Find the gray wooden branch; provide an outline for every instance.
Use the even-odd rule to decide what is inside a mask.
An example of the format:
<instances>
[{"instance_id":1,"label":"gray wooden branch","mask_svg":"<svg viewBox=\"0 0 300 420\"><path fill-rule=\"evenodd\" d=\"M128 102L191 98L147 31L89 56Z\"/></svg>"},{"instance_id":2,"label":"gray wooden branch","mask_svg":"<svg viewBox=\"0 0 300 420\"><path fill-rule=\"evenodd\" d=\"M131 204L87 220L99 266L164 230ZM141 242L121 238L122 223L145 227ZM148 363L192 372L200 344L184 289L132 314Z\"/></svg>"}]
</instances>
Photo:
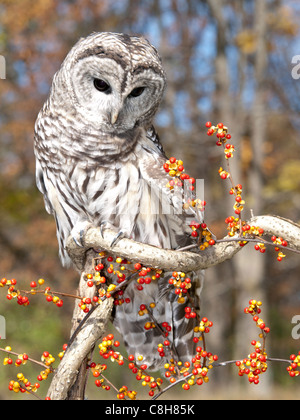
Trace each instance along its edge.
<instances>
[{"instance_id":1,"label":"gray wooden branch","mask_svg":"<svg viewBox=\"0 0 300 420\"><path fill-rule=\"evenodd\" d=\"M67 244L67 250L74 264L81 273L80 296L86 296L87 291L84 273L90 272L92 264L92 258L95 254L93 250L105 250L110 254L121 256L133 262L139 262L146 266L165 270L190 272L194 270L205 269L223 262L231 258L242 249L237 242L220 242L204 251L199 253L186 251L180 252L172 250L167 250L144 244L125 238L119 240L112 249L111 244L115 236L115 231L105 230L102 237L99 228L91 228L84 235L84 246L80 247L74 242L73 238L69 238ZM113 300L111 297L100 304L84 324L67 351L56 372L47 394L52 399L62 400L67 399L78 399L79 397L70 397L72 390L78 381L80 370L86 371L86 361L88 356L98 340L103 336L107 322L111 315ZM250 219L249 224L263 228L267 235L273 235L282 237L287 240L290 248L300 252L300 226L289 220L276 216L258 216ZM73 319L73 332L78 324L80 315L76 301ZM85 387L81 385L82 390Z\"/></svg>"},{"instance_id":2,"label":"gray wooden branch","mask_svg":"<svg viewBox=\"0 0 300 420\"><path fill-rule=\"evenodd\" d=\"M86 250L90 248L101 250L106 250L110 254L121 256L133 262L139 262L146 266L154 268L159 268L168 271L179 271L188 272L200 269L206 269L212 266L217 265L233 257L241 248L237 242L220 242L204 251L198 253L187 251L177 252L179 251L162 249L157 247L136 242L130 239L124 238L119 240L114 247L110 247L116 233L108 229L103 232L103 238L98 228L90 228L84 236L84 247L80 248L71 237L67 243L67 250L78 270L81 271L84 264L84 255ZM258 216L253 218L249 222L250 225L262 227L266 234L282 236L287 240L292 248L299 249L300 245L300 227L293 222L276 216Z\"/></svg>"}]
</instances>

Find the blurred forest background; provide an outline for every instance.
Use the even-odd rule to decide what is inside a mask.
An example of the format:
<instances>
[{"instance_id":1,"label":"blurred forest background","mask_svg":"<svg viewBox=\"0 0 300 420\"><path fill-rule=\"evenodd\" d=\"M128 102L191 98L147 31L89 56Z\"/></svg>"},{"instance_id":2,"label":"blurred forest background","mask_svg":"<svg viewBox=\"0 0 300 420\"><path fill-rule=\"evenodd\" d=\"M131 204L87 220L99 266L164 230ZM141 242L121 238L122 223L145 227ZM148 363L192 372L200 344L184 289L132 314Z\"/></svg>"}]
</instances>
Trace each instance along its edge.
<instances>
[{"instance_id":1,"label":"blurred forest background","mask_svg":"<svg viewBox=\"0 0 300 420\"><path fill-rule=\"evenodd\" d=\"M159 50L168 76L168 88L155 124L167 153L183 160L188 173L196 178L205 180L206 222L219 238L226 234L225 218L233 214L232 201L228 193L229 185L220 180L217 169L223 164L223 153L206 134L205 123L208 119L214 123L223 122L229 127L237 150L233 164L234 180L243 185L246 208L244 218L250 217L250 208L257 214L276 214L300 223L300 81L292 77L292 57L300 53L300 5L298 0L59 0L0 0L0 53L6 59L6 78L0 82L0 277L16 278L21 287L28 289L31 281L42 277L53 290L71 292L76 290L79 275L73 270L62 269L59 261L54 219L46 213L41 195L35 185L35 165L33 151L34 121L49 91L52 77L72 45L80 38L96 30L144 34ZM254 251L250 244L232 260L208 271L202 299L202 313L215 323L208 340L209 349L222 360L246 357L257 334L251 319L242 313L250 298L263 300L263 317L271 328L268 346L270 356L288 358L290 353L300 351L300 343L291 337L291 318L300 312L299 256L290 254L281 264L277 262L275 253L271 248L263 255ZM44 298L36 296L26 308L6 300L4 289L0 291L0 314L7 318L7 339L0 342L1 348L8 344L17 352L26 352L36 358L46 349L56 356L68 338L73 302L66 299L62 309L45 302ZM212 370L210 383L185 394L179 385L175 398L299 398L299 380L288 378L285 364L270 364L270 371L256 388L247 384L246 378L239 378L235 369L229 367ZM0 399L16 398L6 389L17 370L3 365L0 361ZM126 368L115 370L115 382L120 386L128 382ZM114 393L107 393L92 386L91 395L100 399L114 398Z\"/></svg>"}]
</instances>

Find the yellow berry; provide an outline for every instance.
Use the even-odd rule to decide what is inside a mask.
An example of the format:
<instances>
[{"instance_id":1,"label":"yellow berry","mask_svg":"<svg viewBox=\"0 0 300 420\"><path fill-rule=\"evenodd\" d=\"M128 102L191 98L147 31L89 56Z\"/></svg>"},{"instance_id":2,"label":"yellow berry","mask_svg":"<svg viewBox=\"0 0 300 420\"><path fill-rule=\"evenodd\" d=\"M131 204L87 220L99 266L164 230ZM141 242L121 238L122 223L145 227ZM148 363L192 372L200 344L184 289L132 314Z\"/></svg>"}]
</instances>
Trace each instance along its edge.
<instances>
[{"instance_id":1,"label":"yellow berry","mask_svg":"<svg viewBox=\"0 0 300 420\"><path fill-rule=\"evenodd\" d=\"M15 381L13 385L13 389L15 390L19 390L20 386L19 382Z\"/></svg>"}]
</instances>

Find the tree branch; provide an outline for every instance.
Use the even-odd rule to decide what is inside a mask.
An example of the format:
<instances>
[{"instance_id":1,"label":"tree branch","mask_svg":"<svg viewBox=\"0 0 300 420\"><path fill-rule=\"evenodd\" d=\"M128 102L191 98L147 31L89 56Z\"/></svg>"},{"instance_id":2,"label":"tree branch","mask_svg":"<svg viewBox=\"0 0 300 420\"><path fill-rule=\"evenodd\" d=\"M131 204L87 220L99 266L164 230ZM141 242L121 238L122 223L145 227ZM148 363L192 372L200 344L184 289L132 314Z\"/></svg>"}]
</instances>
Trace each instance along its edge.
<instances>
[{"instance_id":1,"label":"tree branch","mask_svg":"<svg viewBox=\"0 0 300 420\"><path fill-rule=\"evenodd\" d=\"M87 363L95 344L104 334L107 322L110 318L113 305L113 298L103 300L92 312L90 315L73 337L72 342L68 347L55 373L47 394L53 400L83 400L88 371L87 367ZM78 293L80 296L91 297L95 292L94 288L87 287L85 274L92 271L94 252L88 252L86 256L84 269L81 275ZM79 309L77 300L76 299L73 315L72 324L71 337L86 314Z\"/></svg>"},{"instance_id":2,"label":"tree branch","mask_svg":"<svg viewBox=\"0 0 300 420\"><path fill-rule=\"evenodd\" d=\"M127 238L120 239L112 248L111 244L115 236L115 232L107 229L104 231L102 236L98 228L90 228L84 236L84 245L81 249L70 237L67 243L67 250L72 260L80 272L85 262L85 253L88 249L105 250L110 254L123 257L133 262L139 262L148 267L157 268L167 271L179 271L188 272L211 267L219 264L233 257L241 248L237 242L218 242L216 245L198 253L187 251L168 250L145 244L139 243ZM289 220L276 216L258 216L251 219L248 223L251 225L263 228L266 234L284 237L288 242L290 247L296 250L300 250L300 226Z\"/></svg>"}]
</instances>

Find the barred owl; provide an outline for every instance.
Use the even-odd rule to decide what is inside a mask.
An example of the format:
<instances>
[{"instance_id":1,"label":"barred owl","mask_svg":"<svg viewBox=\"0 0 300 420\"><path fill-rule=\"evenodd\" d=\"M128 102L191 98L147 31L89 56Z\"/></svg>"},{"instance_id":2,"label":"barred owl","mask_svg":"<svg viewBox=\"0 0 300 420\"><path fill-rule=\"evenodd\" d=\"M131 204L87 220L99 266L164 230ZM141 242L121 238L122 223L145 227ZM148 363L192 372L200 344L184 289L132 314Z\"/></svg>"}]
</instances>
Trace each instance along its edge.
<instances>
[{"instance_id":1,"label":"barred owl","mask_svg":"<svg viewBox=\"0 0 300 420\"><path fill-rule=\"evenodd\" d=\"M64 266L71 265L65 249L66 240L71 234L75 240L80 240L80 233L89 226L109 227L119 233L140 242L169 249L174 249L191 243L190 230L186 217L181 210L182 202L174 197L166 187L167 179L163 166L167 159L152 123L162 98L166 83L165 73L157 51L144 37L113 33L93 33L87 37L80 39L70 51L54 77L50 93L36 120L35 131L36 178L38 187L44 197L46 210L55 217L60 257ZM122 335L128 351L136 356L141 355L148 369L157 369L167 361L157 353L157 347L163 340L159 326L166 321L171 328L168 338L171 343L175 357L182 361L189 360L194 353L193 330L196 321L185 317L185 304L178 304L174 288L168 283L172 273L166 273L139 291L134 281L127 286L124 296L128 302L116 307L114 314L114 324ZM145 331L145 318L138 315L140 305L154 303L153 316L157 327ZM199 307L199 291L201 287L201 273L189 273L192 283L190 293L195 309Z\"/></svg>"}]
</instances>

